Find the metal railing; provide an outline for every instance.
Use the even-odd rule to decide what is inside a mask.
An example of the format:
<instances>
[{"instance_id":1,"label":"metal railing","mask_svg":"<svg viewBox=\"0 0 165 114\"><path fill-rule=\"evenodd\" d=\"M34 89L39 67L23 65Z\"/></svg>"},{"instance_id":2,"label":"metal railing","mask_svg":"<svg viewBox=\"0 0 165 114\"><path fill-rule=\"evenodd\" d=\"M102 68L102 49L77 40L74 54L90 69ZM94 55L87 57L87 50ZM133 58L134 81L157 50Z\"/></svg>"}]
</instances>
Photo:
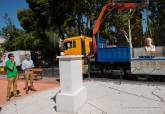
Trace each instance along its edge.
<instances>
[{"instance_id":1,"label":"metal railing","mask_svg":"<svg viewBox=\"0 0 165 114\"><path fill-rule=\"evenodd\" d=\"M54 67L50 68L43 68L43 74L42 72L43 77L59 77L59 68L57 67Z\"/></svg>"}]
</instances>

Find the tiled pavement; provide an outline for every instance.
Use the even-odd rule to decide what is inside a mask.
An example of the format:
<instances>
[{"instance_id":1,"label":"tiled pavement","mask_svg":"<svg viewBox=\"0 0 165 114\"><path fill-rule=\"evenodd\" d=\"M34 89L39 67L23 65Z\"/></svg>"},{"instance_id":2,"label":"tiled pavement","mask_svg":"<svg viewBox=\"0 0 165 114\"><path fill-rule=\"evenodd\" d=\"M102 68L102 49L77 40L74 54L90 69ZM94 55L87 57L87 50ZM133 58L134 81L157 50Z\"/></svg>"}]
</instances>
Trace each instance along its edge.
<instances>
[{"instance_id":1,"label":"tiled pavement","mask_svg":"<svg viewBox=\"0 0 165 114\"><path fill-rule=\"evenodd\" d=\"M79 110L78 114L165 114L165 86L163 83L161 84L145 83L133 82L129 82L125 81L120 84L116 81L115 82L110 80L109 81L105 80L93 80L91 81L85 81L84 85L87 87L87 92L88 96L86 104ZM55 107L56 105L54 100L52 99L59 90L59 88L53 88L48 90L36 93L33 94L11 102L3 107L2 112L1 110L0 114L61 114L63 113L56 112Z\"/></svg>"}]
</instances>

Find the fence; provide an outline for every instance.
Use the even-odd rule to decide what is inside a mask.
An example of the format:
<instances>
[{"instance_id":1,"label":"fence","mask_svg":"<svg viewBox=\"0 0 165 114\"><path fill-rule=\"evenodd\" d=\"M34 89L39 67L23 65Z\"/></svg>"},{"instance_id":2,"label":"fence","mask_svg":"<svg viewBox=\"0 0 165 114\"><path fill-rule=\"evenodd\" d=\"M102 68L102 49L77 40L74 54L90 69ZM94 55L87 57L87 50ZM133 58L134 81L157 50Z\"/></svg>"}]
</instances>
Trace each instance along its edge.
<instances>
[{"instance_id":1,"label":"fence","mask_svg":"<svg viewBox=\"0 0 165 114\"><path fill-rule=\"evenodd\" d=\"M59 77L59 68L57 67L54 67L50 68L44 68L43 71L42 76L45 77Z\"/></svg>"}]
</instances>

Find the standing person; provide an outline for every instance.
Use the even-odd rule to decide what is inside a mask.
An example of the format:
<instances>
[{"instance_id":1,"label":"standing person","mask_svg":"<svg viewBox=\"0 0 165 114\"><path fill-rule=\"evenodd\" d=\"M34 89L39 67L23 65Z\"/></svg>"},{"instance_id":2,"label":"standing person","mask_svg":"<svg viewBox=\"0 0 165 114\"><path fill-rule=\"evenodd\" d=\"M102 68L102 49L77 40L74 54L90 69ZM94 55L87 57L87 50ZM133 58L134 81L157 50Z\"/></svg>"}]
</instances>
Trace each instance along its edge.
<instances>
[{"instance_id":1,"label":"standing person","mask_svg":"<svg viewBox=\"0 0 165 114\"><path fill-rule=\"evenodd\" d=\"M14 60L14 56L11 52L9 55L8 53L8 59L5 63L6 69L7 78L8 82L7 93L7 101L10 101L11 93L11 86L13 86L13 92L15 97L19 97L20 96L17 92L17 84L18 74L16 66L16 62Z\"/></svg>"},{"instance_id":2,"label":"standing person","mask_svg":"<svg viewBox=\"0 0 165 114\"><path fill-rule=\"evenodd\" d=\"M32 59L31 61L31 57L30 54L26 54L26 58L22 63L22 70L24 70L25 76L25 90L27 95L29 90L29 89L33 91L37 91L36 90L33 85L33 74L32 76L33 72L32 70L34 66ZM28 83L30 79L30 88L28 87Z\"/></svg>"}]
</instances>

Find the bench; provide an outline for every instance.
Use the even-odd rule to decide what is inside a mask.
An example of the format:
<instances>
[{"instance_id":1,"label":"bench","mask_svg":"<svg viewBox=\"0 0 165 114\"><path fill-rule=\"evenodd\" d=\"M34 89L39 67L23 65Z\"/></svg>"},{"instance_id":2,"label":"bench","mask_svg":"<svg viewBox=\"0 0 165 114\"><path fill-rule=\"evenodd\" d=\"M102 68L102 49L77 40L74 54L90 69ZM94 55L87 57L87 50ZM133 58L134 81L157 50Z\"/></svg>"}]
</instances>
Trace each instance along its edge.
<instances>
[{"instance_id":1,"label":"bench","mask_svg":"<svg viewBox=\"0 0 165 114\"><path fill-rule=\"evenodd\" d=\"M19 79L23 79L21 80L25 79L24 72L25 71L19 71L18 76L19 74Z\"/></svg>"},{"instance_id":2,"label":"bench","mask_svg":"<svg viewBox=\"0 0 165 114\"><path fill-rule=\"evenodd\" d=\"M33 68L33 73L34 79L38 79L42 79L43 74L42 76L43 71L43 68ZM39 77L40 78L38 78L38 77Z\"/></svg>"}]
</instances>

